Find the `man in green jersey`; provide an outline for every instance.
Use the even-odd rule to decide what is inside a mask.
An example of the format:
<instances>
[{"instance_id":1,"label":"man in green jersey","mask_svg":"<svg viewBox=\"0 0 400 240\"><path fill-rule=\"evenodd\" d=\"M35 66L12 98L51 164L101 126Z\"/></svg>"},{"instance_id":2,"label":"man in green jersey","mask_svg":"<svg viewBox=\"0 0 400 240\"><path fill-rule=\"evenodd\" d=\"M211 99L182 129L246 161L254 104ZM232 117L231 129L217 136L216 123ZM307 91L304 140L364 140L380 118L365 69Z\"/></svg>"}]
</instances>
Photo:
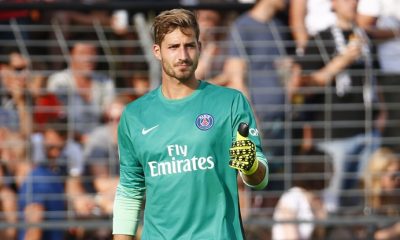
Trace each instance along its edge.
<instances>
[{"instance_id":1,"label":"man in green jersey","mask_svg":"<svg viewBox=\"0 0 400 240\"><path fill-rule=\"evenodd\" d=\"M127 105L119 123L118 138L120 162L120 180L115 198L113 228L114 239L118 240L133 239L140 220L140 210L144 195L146 194L146 204L144 214L144 222L141 239L244 239L239 207L237 181L237 169L246 184L257 189L262 189L267 185L268 179L267 161L262 151L254 116L248 101L239 91L209 84L196 79L194 74L200 54L199 29L195 16L191 11L179 9L162 12L156 17L153 26L154 41L153 52L162 65L162 83L160 87ZM238 134L239 125L250 133L247 138ZM244 122L249 125L240 125Z\"/></svg>"}]
</instances>

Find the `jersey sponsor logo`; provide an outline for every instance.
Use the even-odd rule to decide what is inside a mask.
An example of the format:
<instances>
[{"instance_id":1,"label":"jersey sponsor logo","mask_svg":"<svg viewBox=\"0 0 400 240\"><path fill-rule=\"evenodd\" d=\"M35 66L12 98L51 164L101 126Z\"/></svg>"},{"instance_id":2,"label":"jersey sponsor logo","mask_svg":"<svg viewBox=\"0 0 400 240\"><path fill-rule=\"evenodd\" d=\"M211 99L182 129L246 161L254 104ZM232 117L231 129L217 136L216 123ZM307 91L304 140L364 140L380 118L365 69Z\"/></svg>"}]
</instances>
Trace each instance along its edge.
<instances>
[{"instance_id":1,"label":"jersey sponsor logo","mask_svg":"<svg viewBox=\"0 0 400 240\"><path fill-rule=\"evenodd\" d=\"M194 157L183 159L176 159L174 156L170 161L166 161L160 162L152 161L148 162L149 167L151 176L154 177L165 175L177 174L196 171L214 169L214 161L212 156L203 157L199 157L193 156Z\"/></svg>"},{"instance_id":2,"label":"jersey sponsor logo","mask_svg":"<svg viewBox=\"0 0 400 240\"><path fill-rule=\"evenodd\" d=\"M250 128L249 131L250 135L254 136L256 136L254 137L259 136L259 131L255 128Z\"/></svg>"},{"instance_id":3,"label":"jersey sponsor logo","mask_svg":"<svg viewBox=\"0 0 400 240\"><path fill-rule=\"evenodd\" d=\"M149 161L148 164L150 172L151 177L156 177L166 175L170 175L179 174L196 171L204 171L212 169L215 167L214 159L213 156L203 156L189 155L188 146L184 145L173 144L166 146L167 154L170 158L160 161Z\"/></svg>"},{"instance_id":4,"label":"jersey sponsor logo","mask_svg":"<svg viewBox=\"0 0 400 240\"><path fill-rule=\"evenodd\" d=\"M205 131L210 129L214 124L214 117L212 115L206 113L198 115L195 121L196 126L201 130Z\"/></svg>"},{"instance_id":5,"label":"jersey sponsor logo","mask_svg":"<svg viewBox=\"0 0 400 240\"><path fill-rule=\"evenodd\" d=\"M142 135L146 135L147 134L158 127L160 125L155 125L157 126L154 126L150 128L147 129L143 128L142 131Z\"/></svg>"}]
</instances>

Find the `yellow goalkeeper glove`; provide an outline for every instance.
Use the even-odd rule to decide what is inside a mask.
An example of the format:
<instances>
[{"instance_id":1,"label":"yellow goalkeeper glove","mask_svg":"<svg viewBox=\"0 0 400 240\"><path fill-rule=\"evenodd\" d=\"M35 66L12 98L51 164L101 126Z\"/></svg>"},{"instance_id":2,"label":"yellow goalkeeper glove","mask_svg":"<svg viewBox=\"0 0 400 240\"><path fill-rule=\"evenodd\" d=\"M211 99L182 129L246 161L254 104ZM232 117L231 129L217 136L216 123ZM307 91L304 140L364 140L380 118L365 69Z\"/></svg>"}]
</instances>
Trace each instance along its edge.
<instances>
[{"instance_id":1,"label":"yellow goalkeeper glove","mask_svg":"<svg viewBox=\"0 0 400 240\"><path fill-rule=\"evenodd\" d=\"M256 150L255 145L252 141L247 138L249 133L249 128L248 124L242 122L239 125L236 140L232 144L230 151L230 157L229 166L236 169L240 171L246 175L252 175L257 170L258 166L258 161L256 158Z\"/></svg>"}]
</instances>

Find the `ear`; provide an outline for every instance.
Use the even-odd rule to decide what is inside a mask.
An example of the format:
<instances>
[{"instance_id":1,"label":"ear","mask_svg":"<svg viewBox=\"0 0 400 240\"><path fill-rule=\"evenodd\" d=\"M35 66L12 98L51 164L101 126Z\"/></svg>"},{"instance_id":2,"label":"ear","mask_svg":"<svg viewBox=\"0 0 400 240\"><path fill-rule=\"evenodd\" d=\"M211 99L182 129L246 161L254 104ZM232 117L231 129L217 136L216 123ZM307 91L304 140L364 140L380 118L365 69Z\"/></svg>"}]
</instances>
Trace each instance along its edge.
<instances>
[{"instance_id":1,"label":"ear","mask_svg":"<svg viewBox=\"0 0 400 240\"><path fill-rule=\"evenodd\" d=\"M153 44L153 53L156 58L161 61L161 49L160 45L156 44Z\"/></svg>"}]
</instances>

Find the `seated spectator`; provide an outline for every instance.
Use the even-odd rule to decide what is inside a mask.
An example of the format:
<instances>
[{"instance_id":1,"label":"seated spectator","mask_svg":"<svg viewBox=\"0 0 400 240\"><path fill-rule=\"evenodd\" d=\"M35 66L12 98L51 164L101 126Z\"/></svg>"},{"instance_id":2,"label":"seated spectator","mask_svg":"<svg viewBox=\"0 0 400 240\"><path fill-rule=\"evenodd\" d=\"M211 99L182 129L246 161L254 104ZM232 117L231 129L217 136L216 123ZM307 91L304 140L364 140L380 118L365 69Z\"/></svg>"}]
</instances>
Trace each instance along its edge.
<instances>
[{"instance_id":1,"label":"seated spectator","mask_svg":"<svg viewBox=\"0 0 400 240\"><path fill-rule=\"evenodd\" d=\"M40 164L34 165L28 158L28 146L22 137L14 142L14 146L18 146L21 150L21 157L17 162L17 169L24 168L24 174L19 176L18 197L18 210L21 214L21 221L30 224L39 224L48 221L66 220L66 208L64 179L57 162L50 158ZM18 239L22 240L24 239L39 240L44 239L63 240L66 232L65 230L55 228L45 229L39 226L31 226L31 227L19 229Z\"/></svg>"},{"instance_id":2,"label":"seated spectator","mask_svg":"<svg viewBox=\"0 0 400 240\"><path fill-rule=\"evenodd\" d=\"M304 134L303 139L303 144L293 157L291 169L293 173L292 177L293 181L292 187L283 193L278 202L273 215L274 221L307 221L322 220L327 218L327 210L324 204L322 190L328 185L331 172L331 160L321 152L317 151L313 146L309 145L311 135ZM276 240L283 239L323 239L325 232L323 228L312 223L275 223L272 229L272 239Z\"/></svg>"},{"instance_id":3,"label":"seated spectator","mask_svg":"<svg viewBox=\"0 0 400 240\"><path fill-rule=\"evenodd\" d=\"M84 164L83 151L81 145L76 142L72 139L68 137L67 123L66 119L55 119L45 124L43 132L35 134L31 137L33 162L38 165L48 162L48 161L55 162L60 171L61 175L67 177L65 188L72 206L78 216L89 216L92 214L95 207L95 202L93 198L86 193L82 177L84 170Z\"/></svg>"},{"instance_id":4,"label":"seated spectator","mask_svg":"<svg viewBox=\"0 0 400 240\"><path fill-rule=\"evenodd\" d=\"M4 48L2 54L6 55L8 60L1 64L1 74L0 95L1 99L0 112L0 121L1 125L8 127L13 131L17 130L26 135L38 129L32 129L32 123L37 127L39 127L51 118L55 118L62 114L62 110L60 107L60 103L54 95L43 92L39 86L35 86L36 81L37 82L44 77L34 74L30 70L30 61L15 48Z\"/></svg>"},{"instance_id":5,"label":"seated spectator","mask_svg":"<svg viewBox=\"0 0 400 240\"><path fill-rule=\"evenodd\" d=\"M388 148L380 148L373 154L363 176L363 182L365 194L365 204L369 213L380 216L400 217L400 203L399 199L400 181L399 172L400 174L400 160L396 153ZM400 221L398 221L388 226L384 226L378 222L378 228L374 234L374 239L400 239Z\"/></svg>"},{"instance_id":6,"label":"seated spectator","mask_svg":"<svg viewBox=\"0 0 400 240\"><path fill-rule=\"evenodd\" d=\"M68 116L80 142L84 142L86 134L99 124L104 107L112 100L115 94L115 89L113 81L109 78L96 72L95 70L97 58L97 49L93 42L85 41L79 41L74 43L70 51L70 60L68 69L53 74L48 78L47 88L49 92L55 93L64 105L68 107Z\"/></svg>"},{"instance_id":7,"label":"seated spectator","mask_svg":"<svg viewBox=\"0 0 400 240\"><path fill-rule=\"evenodd\" d=\"M117 96L112 101L105 109L105 115L106 123L103 124L97 127L88 135L88 139L84 146L84 152L86 167L85 176L91 180L85 184L86 191L94 196L96 207L95 206L96 216L89 216L94 219L104 218L108 218L112 216L115 193L119 179L119 163L117 141L117 133L119 120L126 104L130 102L130 99L126 96ZM101 229L85 230L83 234L83 239L91 239L94 237L104 237L100 239L112 239L112 233L110 228L103 228Z\"/></svg>"},{"instance_id":8,"label":"seated spectator","mask_svg":"<svg viewBox=\"0 0 400 240\"><path fill-rule=\"evenodd\" d=\"M313 115L311 125L315 133L315 139L319 142L316 147L332 156L334 170L330 187L327 192L326 199L329 210L333 212L338 211L339 206L353 206L357 204L358 199L351 197L347 198L341 197L341 190L356 188L358 179L361 175L369 156L380 144L380 133L384 127L386 114L381 104L382 100L377 89L371 58L372 54L366 34L355 23L357 0L332 0L332 6L338 22L328 29L320 32L310 41L300 64L305 73L301 84L313 87L313 91L305 102L311 106L320 106L320 108L310 111Z\"/></svg>"},{"instance_id":9,"label":"seated spectator","mask_svg":"<svg viewBox=\"0 0 400 240\"><path fill-rule=\"evenodd\" d=\"M0 94L1 100L0 110L1 114L0 118L1 125L6 126L14 131L19 130L24 134L27 135L31 132L31 117L29 113L29 110L32 105L32 100L28 93L27 88L29 79L28 68L28 62L27 58L20 54L18 50L13 48L6 49L1 52L8 57L6 61L1 63L1 90Z\"/></svg>"},{"instance_id":10,"label":"seated spectator","mask_svg":"<svg viewBox=\"0 0 400 240\"><path fill-rule=\"evenodd\" d=\"M88 141L86 142L84 151L89 176L93 178L93 183L94 191L97 195L97 199L100 207L103 213L109 215L112 213L113 201L116 188L118 183L119 169L119 165L117 143L117 136L118 124L125 105L129 103L129 98L121 96L117 96L107 107L105 111L106 123L95 128L88 137Z\"/></svg>"}]
</instances>

